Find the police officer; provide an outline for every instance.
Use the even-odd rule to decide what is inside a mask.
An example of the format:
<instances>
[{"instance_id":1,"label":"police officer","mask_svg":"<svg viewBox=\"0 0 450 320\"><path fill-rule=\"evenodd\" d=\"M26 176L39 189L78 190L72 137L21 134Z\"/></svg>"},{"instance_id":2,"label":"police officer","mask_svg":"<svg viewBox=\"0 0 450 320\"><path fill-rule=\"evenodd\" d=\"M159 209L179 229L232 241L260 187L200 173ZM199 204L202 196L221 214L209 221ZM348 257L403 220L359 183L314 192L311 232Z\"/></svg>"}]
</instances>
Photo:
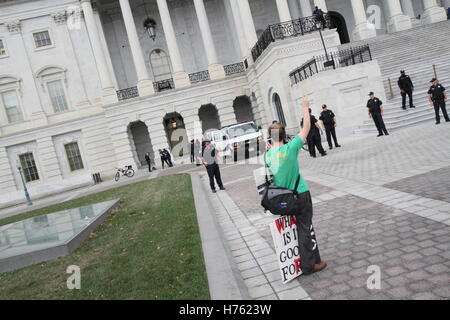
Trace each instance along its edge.
<instances>
[{"instance_id":1,"label":"police officer","mask_svg":"<svg viewBox=\"0 0 450 320\"><path fill-rule=\"evenodd\" d=\"M321 129L318 123L318 121L312 113L312 111L309 107L309 112L311 127L309 133L307 137L308 149L311 157L317 158L316 157L316 147L322 156L326 156L327 154L326 152L323 148L321 142L321 135L320 133ZM304 124L303 118L301 122L301 127L303 127L303 122Z\"/></svg>"},{"instance_id":2,"label":"police officer","mask_svg":"<svg viewBox=\"0 0 450 320\"><path fill-rule=\"evenodd\" d=\"M374 96L374 92L370 92L369 95L370 99L368 100L367 105L369 117L371 117L373 120L379 133L378 137L385 135L389 135L389 134L385 126L383 119L383 114L382 101L378 98Z\"/></svg>"},{"instance_id":3,"label":"police officer","mask_svg":"<svg viewBox=\"0 0 450 320\"><path fill-rule=\"evenodd\" d=\"M446 106L447 97L446 90L439 82L435 77L429 82L433 83L428 92L430 105L434 106L436 117L436 124L440 124L439 108L442 112L446 122L450 122L449 117L447 113Z\"/></svg>"},{"instance_id":4,"label":"police officer","mask_svg":"<svg viewBox=\"0 0 450 320\"><path fill-rule=\"evenodd\" d=\"M332 110L329 110L325 104L322 107L323 110L320 115L319 120L321 120L326 133L328 143L330 151L333 147L331 137L333 137L334 143L337 148L341 147L337 141L336 132L335 128L337 125L336 119L335 115Z\"/></svg>"},{"instance_id":5,"label":"police officer","mask_svg":"<svg viewBox=\"0 0 450 320\"><path fill-rule=\"evenodd\" d=\"M401 70L401 75L398 80L398 85L400 89L402 98L402 109L406 110L406 95L408 95L409 99L409 104L410 108L416 108L413 104L413 96L414 86L411 79L407 74L406 76L405 70Z\"/></svg>"},{"instance_id":6,"label":"police officer","mask_svg":"<svg viewBox=\"0 0 450 320\"><path fill-rule=\"evenodd\" d=\"M313 12L313 16L315 16L317 22L320 22L321 24L322 29L325 29L326 25L326 21L325 20L323 11L317 6L315 6L315 8Z\"/></svg>"}]
</instances>

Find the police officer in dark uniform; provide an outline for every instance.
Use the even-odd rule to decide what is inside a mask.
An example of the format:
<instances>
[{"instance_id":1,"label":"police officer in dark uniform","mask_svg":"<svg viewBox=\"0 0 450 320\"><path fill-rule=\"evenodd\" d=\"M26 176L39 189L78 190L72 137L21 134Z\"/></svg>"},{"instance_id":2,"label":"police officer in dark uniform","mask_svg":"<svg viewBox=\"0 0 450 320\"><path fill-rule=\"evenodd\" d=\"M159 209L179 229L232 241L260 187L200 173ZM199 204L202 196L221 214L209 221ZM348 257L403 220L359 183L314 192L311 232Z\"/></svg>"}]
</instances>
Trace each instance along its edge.
<instances>
[{"instance_id":1,"label":"police officer in dark uniform","mask_svg":"<svg viewBox=\"0 0 450 320\"><path fill-rule=\"evenodd\" d=\"M406 76L405 70L401 70L401 75L398 80L398 85L400 89L402 98L402 109L406 110L406 95L408 95L410 108L416 108L413 104L413 96L414 86L411 79L407 74Z\"/></svg>"},{"instance_id":2,"label":"police officer in dark uniform","mask_svg":"<svg viewBox=\"0 0 450 320\"><path fill-rule=\"evenodd\" d=\"M378 137L385 135L389 135L389 134L385 126L383 119L383 113L382 102L379 98L375 97L373 92L370 92L369 95L370 99L368 100L367 105L369 117L371 117L373 120L379 133Z\"/></svg>"},{"instance_id":3,"label":"police officer in dark uniform","mask_svg":"<svg viewBox=\"0 0 450 320\"><path fill-rule=\"evenodd\" d=\"M440 124L439 108L442 112L446 122L450 122L450 120L446 108L446 103L447 99L446 90L439 82L435 77L429 82L433 83L428 92L430 105L434 106L436 117L436 124Z\"/></svg>"},{"instance_id":4,"label":"police officer in dark uniform","mask_svg":"<svg viewBox=\"0 0 450 320\"><path fill-rule=\"evenodd\" d=\"M321 129L318 123L318 120L312 115L312 111L313 110L309 109L311 128L307 137L308 149L311 157L317 158L316 157L316 147L322 156L326 156L327 154L325 150L323 148L321 142L321 136L320 131ZM303 127L303 118L301 122L301 127Z\"/></svg>"},{"instance_id":5,"label":"police officer in dark uniform","mask_svg":"<svg viewBox=\"0 0 450 320\"><path fill-rule=\"evenodd\" d=\"M322 107L323 110L320 115L319 120L321 120L325 129L328 143L330 151L333 147L331 137L333 137L334 143L337 148L341 147L337 141L336 132L335 128L337 124L335 115L332 110L329 110L325 104Z\"/></svg>"},{"instance_id":6,"label":"police officer in dark uniform","mask_svg":"<svg viewBox=\"0 0 450 320\"><path fill-rule=\"evenodd\" d=\"M317 6L315 6L315 8L313 12L313 16L315 16L316 20L317 21L321 23L322 30L323 28L324 30L326 26L326 22L325 20L323 11Z\"/></svg>"}]
</instances>

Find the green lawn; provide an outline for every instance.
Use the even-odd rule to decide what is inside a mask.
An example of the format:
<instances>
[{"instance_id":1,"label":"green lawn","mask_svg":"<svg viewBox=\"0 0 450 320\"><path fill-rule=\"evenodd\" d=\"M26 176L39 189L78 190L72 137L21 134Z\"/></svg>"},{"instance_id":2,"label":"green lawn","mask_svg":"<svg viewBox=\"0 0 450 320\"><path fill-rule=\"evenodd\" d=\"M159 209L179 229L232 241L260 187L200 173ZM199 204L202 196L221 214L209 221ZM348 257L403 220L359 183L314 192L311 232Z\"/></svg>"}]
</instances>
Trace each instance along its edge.
<instances>
[{"instance_id":1,"label":"green lawn","mask_svg":"<svg viewBox=\"0 0 450 320\"><path fill-rule=\"evenodd\" d=\"M1 220L0 226L29 217L113 199L119 198L124 202L75 252L66 257L17 270L0 274L0 299L210 299L192 191L191 181L188 174L163 177L117 188ZM66 283L67 279L70 275L65 272L68 265L78 265L81 269L81 290L68 290Z\"/></svg>"}]
</instances>

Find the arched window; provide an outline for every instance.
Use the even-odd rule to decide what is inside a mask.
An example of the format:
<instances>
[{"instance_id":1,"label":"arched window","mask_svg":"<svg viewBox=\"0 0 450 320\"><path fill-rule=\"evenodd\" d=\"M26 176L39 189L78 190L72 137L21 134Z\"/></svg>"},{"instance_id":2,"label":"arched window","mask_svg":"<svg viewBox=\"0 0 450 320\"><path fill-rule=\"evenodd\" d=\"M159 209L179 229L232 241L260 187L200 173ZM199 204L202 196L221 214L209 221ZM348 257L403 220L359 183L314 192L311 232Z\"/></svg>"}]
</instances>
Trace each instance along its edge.
<instances>
[{"instance_id":1,"label":"arched window","mask_svg":"<svg viewBox=\"0 0 450 320\"><path fill-rule=\"evenodd\" d=\"M277 120L285 126L286 126L286 123L282 106L280 98L278 94L276 93L274 93L273 98L273 104L274 104L277 115Z\"/></svg>"},{"instance_id":2,"label":"arched window","mask_svg":"<svg viewBox=\"0 0 450 320\"><path fill-rule=\"evenodd\" d=\"M155 81L159 81L166 80L172 78L169 56L161 49L155 49L150 54L150 63Z\"/></svg>"}]
</instances>

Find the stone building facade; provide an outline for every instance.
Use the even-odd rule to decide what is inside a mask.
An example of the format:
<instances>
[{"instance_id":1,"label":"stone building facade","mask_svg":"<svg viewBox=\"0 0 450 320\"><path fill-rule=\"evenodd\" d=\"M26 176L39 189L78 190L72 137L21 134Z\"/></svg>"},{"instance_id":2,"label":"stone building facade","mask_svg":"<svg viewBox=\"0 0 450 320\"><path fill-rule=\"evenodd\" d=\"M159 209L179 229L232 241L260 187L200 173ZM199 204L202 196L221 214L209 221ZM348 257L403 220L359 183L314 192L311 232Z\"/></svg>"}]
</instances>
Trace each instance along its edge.
<instances>
[{"instance_id":1,"label":"stone building facade","mask_svg":"<svg viewBox=\"0 0 450 320\"><path fill-rule=\"evenodd\" d=\"M237 122L252 120L262 127L282 116L289 130L298 127L299 117L295 105L297 101L288 76L291 71L315 55L322 54L323 48L318 31L272 43L256 60L252 50L268 26L311 16L316 4L329 16L332 25L322 33L326 47L332 51L342 43L366 39L389 32L395 32L446 19L446 9L450 4L448 0L161 0L0 0L0 207L23 202L22 182L17 167L21 167L31 197L39 197L93 183L91 174L99 172L105 178L111 177L117 168L126 165L143 166L145 151L157 156L159 148L185 148L178 143L183 136L185 142L210 128L217 128Z\"/></svg>"}]
</instances>

